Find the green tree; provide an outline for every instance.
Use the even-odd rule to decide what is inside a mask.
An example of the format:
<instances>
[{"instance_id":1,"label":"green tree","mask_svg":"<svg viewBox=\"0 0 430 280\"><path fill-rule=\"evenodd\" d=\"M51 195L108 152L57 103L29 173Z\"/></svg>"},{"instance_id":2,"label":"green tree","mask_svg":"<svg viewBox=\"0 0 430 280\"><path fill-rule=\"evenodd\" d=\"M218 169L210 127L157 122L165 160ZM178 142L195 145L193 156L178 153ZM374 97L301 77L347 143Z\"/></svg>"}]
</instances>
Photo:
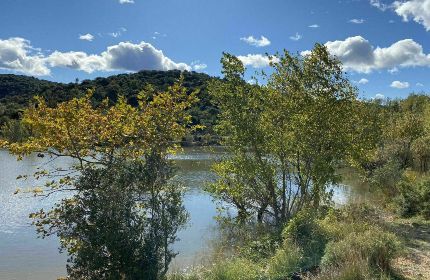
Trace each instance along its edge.
<instances>
[{"instance_id":1,"label":"green tree","mask_svg":"<svg viewBox=\"0 0 430 280\"><path fill-rule=\"evenodd\" d=\"M249 218L279 226L287 222L302 208L311 206L316 208L328 198L326 188L329 184L337 183L339 179L335 171L340 162L360 153L362 146L358 144L357 111L356 90L345 77L340 62L329 54L324 46L317 44L311 52L304 56L295 56L285 51L283 55L272 58L273 73L267 78L267 85L250 85L243 80L245 69L236 57L225 53L222 59L224 81L213 81L209 89L221 112L219 118L218 131L223 137L223 142L228 148L229 156L216 165L214 169L219 176L219 180L209 188L217 198L236 206L240 221Z\"/></svg>"},{"instance_id":2,"label":"green tree","mask_svg":"<svg viewBox=\"0 0 430 280\"><path fill-rule=\"evenodd\" d=\"M187 214L182 203L182 191L178 186L170 185L167 181L172 173L169 164L155 154L142 161L120 162L104 168L86 168L75 184L76 191L74 195L64 199L51 211L47 215L43 211L33 214L38 231L42 237L57 235L61 243L61 249L66 250L69 256L67 268L68 274L72 279L141 279L155 280L163 278L167 272L169 264L175 255L170 247L176 240L176 233L187 222Z\"/></svg>"},{"instance_id":3,"label":"green tree","mask_svg":"<svg viewBox=\"0 0 430 280\"><path fill-rule=\"evenodd\" d=\"M60 238L61 246L69 255L68 274L73 279L161 279L167 271L169 263L175 255L170 246L176 239L176 231L186 223L186 213L182 205L182 192L177 187L167 184L172 174L167 156L176 150L179 142L190 128L191 118L187 111L196 100L195 93L189 95L179 81L162 93L148 87L137 96L138 106L133 106L120 96L115 104L109 106L107 99L96 106L92 102L92 92L50 108L42 97L36 98L36 104L24 110L21 124L32 131L32 135L20 142L0 141L0 146L7 148L19 158L35 152L51 161L59 157L68 157L75 160L71 167L64 166L51 170L40 169L33 175L37 178L44 178L46 182L43 186L34 186L33 193L38 196L47 196L57 192L67 192L67 197L49 210L42 209L30 215L42 237L57 234Z\"/></svg>"}]
</instances>

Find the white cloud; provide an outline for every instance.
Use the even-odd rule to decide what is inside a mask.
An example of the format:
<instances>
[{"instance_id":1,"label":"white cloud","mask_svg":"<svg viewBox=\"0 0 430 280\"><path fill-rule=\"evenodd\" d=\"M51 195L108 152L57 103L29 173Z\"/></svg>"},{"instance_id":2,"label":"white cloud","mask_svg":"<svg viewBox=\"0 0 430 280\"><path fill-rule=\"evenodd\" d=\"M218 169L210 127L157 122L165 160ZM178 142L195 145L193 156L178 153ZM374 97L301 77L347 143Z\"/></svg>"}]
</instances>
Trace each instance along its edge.
<instances>
[{"instance_id":1,"label":"white cloud","mask_svg":"<svg viewBox=\"0 0 430 280\"><path fill-rule=\"evenodd\" d=\"M119 3L122 4L134 4L134 0L119 0Z\"/></svg>"},{"instance_id":2,"label":"white cloud","mask_svg":"<svg viewBox=\"0 0 430 280\"><path fill-rule=\"evenodd\" d=\"M174 69L187 70L191 70L191 67L184 63L176 63L164 55L162 51L157 49L150 44L142 41L141 43L135 44L128 42L121 42L117 45L111 46L107 48L107 51L103 52L99 57L103 58L106 63L107 70L124 70L128 71L151 70L169 70Z\"/></svg>"},{"instance_id":3,"label":"white cloud","mask_svg":"<svg viewBox=\"0 0 430 280\"><path fill-rule=\"evenodd\" d=\"M302 39L302 35L300 35L297 31L296 34L292 36L289 37L290 39L294 41L298 41L298 40Z\"/></svg>"},{"instance_id":4,"label":"white cloud","mask_svg":"<svg viewBox=\"0 0 430 280\"><path fill-rule=\"evenodd\" d=\"M1 40L0 38L0 69L3 69L22 73L30 75L39 76L50 75L50 70L45 64L43 55L39 53L37 49L33 48L28 40L22 38L16 37L11 39Z\"/></svg>"},{"instance_id":5,"label":"white cloud","mask_svg":"<svg viewBox=\"0 0 430 280\"><path fill-rule=\"evenodd\" d=\"M356 83L361 84L366 84L370 81L368 79L364 78L361 79Z\"/></svg>"},{"instance_id":6,"label":"white cloud","mask_svg":"<svg viewBox=\"0 0 430 280\"><path fill-rule=\"evenodd\" d=\"M192 69L196 71L200 71L206 69L207 67L208 66L204 63L202 63L198 60L194 61L191 64Z\"/></svg>"},{"instance_id":7,"label":"white cloud","mask_svg":"<svg viewBox=\"0 0 430 280\"><path fill-rule=\"evenodd\" d=\"M80 40L93 41L94 37L92 34L88 33L87 34L81 35L79 37Z\"/></svg>"},{"instance_id":8,"label":"white cloud","mask_svg":"<svg viewBox=\"0 0 430 280\"><path fill-rule=\"evenodd\" d=\"M330 53L338 57L343 63L344 69L347 71L352 71L366 73L372 72L373 70L390 69L397 67L430 66L430 54L424 54L422 46L411 39L405 39L397 42L388 47L383 48L379 47L374 48L369 41L360 36L356 36L354 37L350 37L342 41L328 41L325 45ZM307 51L301 53L305 55Z\"/></svg>"},{"instance_id":9,"label":"white cloud","mask_svg":"<svg viewBox=\"0 0 430 280\"><path fill-rule=\"evenodd\" d=\"M352 19L348 21L351 23L357 24L361 24L365 22L365 20L363 19Z\"/></svg>"},{"instance_id":10,"label":"white cloud","mask_svg":"<svg viewBox=\"0 0 430 280\"><path fill-rule=\"evenodd\" d=\"M249 54L245 56L238 56L237 58L243 62L244 66L250 66L254 68L261 68L269 66L271 60L270 59L267 55L257 54ZM272 61L276 62L280 60L274 56Z\"/></svg>"},{"instance_id":11,"label":"white cloud","mask_svg":"<svg viewBox=\"0 0 430 280\"><path fill-rule=\"evenodd\" d=\"M312 28L317 28L321 27L317 24L312 24L314 25L310 25L307 27Z\"/></svg>"},{"instance_id":12,"label":"white cloud","mask_svg":"<svg viewBox=\"0 0 430 280\"><path fill-rule=\"evenodd\" d=\"M383 11L384 11L390 8L390 5L384 3L379 0L370 0L370 4L375 7Z\"/></svg>"},{"instance_id":13,"label":"white cloud","mask_svg":"<svg viewBox=\"0 0 430 280\"><path fill-rule=\"evenodd\" d=\"M398 89L402 89L409 88L409 84L408 82L394 81L393 81L390 86L390 87Z\"/></svg>"},{"instance_id":14,"label":"white cloud","mask_svg":"<svg viewBox=\"0 0 430 280\"><path fill-rule=\"evenodd\" d=\"M251 36L239 38L243 41L250 45L258 47L264 47L270 45L271 43L269 39L263 36L260 37L260 39L256 38L254 38L251 34Z\"/></svg>"},{"instance_id":15,"label":"white cloud","mask_svg":"<svg viewBox=\"0 0 430 280\"><path fill-rule=\"evenodd\" d=\"M84 52L77 52L73 51L69 52L63 52L55 51L45 59L47 63L50 67L65 67L73 69L78 70L84 71L88 73L91 73L95 71L99 71L105 69L107 69L107 65L106 61L103 57L96 55L89 55Z\"/></svg>"},{"instance_id":16,"label":"white cloud","mask_svg":"<svg viewBox=\"0 0 430 280\"><path fill-rule=\"evenodd\" d=\"M114 38L116 38L120 36L121 36L121 32L110 32L112 33L108 33L108 35Z\"/></svg>"},{"instance_id":17,"label":"white cloud","mask_svg":"<svg viewBox=\"0 0 430 280\"><path fill-rule=\"evenodd\" d=\"M377 100L381 100L385 99L385 96L382 94L376 94L374 98L373 99Z\"/></svg>"},{"instance_id":18,"label":"white cloud","mask_svg":"<svg viewBox=\"0 0 430 280\"><path fill-rule=\"evenodd\" d=\"M399 71L400 70L396 67L394 67L390 69L387 71L391 74L397 74Z\"/></svg>"},{"instance_id":19,"label":"white cloud","mask_svg":"<svg viewBox=\"0 0 430 280\"><path fill-rule=\"evenodd\" d=\"M425 86L421 83L416 83L416 86L421 87Z\"/></svg>"},{"instance_id":20,"label":"white cloud","mask_svg":"<svg viewBox=\"0 0 430 280\"><path fill-rule=\"evenodd\" d=\"M402 17L404 21L408 21L411 19L420 24L424 26L427 31L430 31L430 0L411 0L407 1L395 1L393 4L394 9L397 14Z\"/></svg>"},{"instance_id":21,"label":"white cloud","mask_svg":"<svg viewBox=\"0 0 430 280\"><path fill-rule=\"evenodd\" d=\"M430 0L407 0L395 1L391 4L386 4L378 0L370 0L370 4L375 7L383 11L390 9L394 11L398 16L402 17L405 22L412 20L424 26L427 31L430 31ZM390 20L390 24L395 21Z\"/></svg>"},{"instance_id":22,"label":"white cloud","mask_svg":"<svg viewBox=\"0 0 430 280\"><path fill-rule=\"evenodd\" d=\"M22 38L12 38L5 40L0 40L0 69L4 69L37 76L50 75L50 67L64 67L91 73L95 71L107 71L120 70L133 72L143 70L169 70L173 69L186 70L192 70L190 66L184 63L176 63L150 44L145 42L134 44L130 42L122 42L116 45L110 46L103 52L99 54L88 54L84 52L76 51L65 52L55 51L48 55L43 55L30 45L29 41ZM201 70L204 65L199 65Z\"/></svg>"}]
</instances>

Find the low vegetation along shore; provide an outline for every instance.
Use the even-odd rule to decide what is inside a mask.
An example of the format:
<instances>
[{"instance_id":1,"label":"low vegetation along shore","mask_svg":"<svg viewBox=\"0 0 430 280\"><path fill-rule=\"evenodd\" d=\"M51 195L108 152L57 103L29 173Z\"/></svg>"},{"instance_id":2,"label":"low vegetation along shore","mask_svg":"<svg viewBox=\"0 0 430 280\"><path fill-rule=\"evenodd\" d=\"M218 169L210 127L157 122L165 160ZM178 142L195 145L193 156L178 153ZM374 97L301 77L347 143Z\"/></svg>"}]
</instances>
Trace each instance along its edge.
<instances>
[{"instance_id":1,"label":"low vegetation along shore","mask_svg":"<svg viewBox=\"0 0 430 280\"><path fill-rule=\"evenodd\" d=\"M50 160L62 157L72 158L77 163L68 168L40 169L33 175L39 182L30 192L38 197L60 192L69 194L52 208L28 213L40 237L59 236L59 248L68 255L66 279L275 280L298 279L430 279L430 114L430 98L426 95L412 95L402 100L359 100L357 90L346 77L341 64L323 45L316 44L313 50L304 56L284 53L271 60L272 74L257 77L263 84L245 82L244 75L246 70L240 60L229 54L222 54L223 78L213 78L200 74L173 72L147 72L67 85L44 84L37 99L29 99L38 92L27 92L26 98L7 89L0 98L1 147L7 149L19 159L34 152ZM174 162L167 156L179 150L181 143L222 144L227 153L211 167L217 178L203 187L219 205L218 232L211 256L202 260L201 264L183 271L173 271L168 267L177 253L171 248L177 239L177 232L187 224L189 217L183 203L184 190L172 178L175 174ZM368 202L334 205L332 188L341 182L340 166L354 169L369 187L372 198ZM164 76L170 82L160 84ZM65 94L54 94L60 88Z\"/></svg>"}]
</instances>

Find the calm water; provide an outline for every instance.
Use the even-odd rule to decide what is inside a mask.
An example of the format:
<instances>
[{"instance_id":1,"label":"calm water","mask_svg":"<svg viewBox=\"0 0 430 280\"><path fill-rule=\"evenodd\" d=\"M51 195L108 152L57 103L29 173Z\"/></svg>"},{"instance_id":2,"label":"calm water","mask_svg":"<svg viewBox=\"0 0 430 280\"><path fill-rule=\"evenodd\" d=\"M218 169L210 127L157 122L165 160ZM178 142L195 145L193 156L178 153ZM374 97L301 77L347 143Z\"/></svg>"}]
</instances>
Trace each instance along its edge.
<instances>
[{"instance_id":1,"label":"calm water","mask_svg":"<svg viewBox=\"0 0 430 280\"><path fill-rule=\"evenodd\" d=\"M0 280L22 280L26 279L37 280L55 279L65 275L65 268L66 256L58 252L58 242L57 238L38 239L28 217L29 212L42 208L48 208L61 197L55 195L45 199L32 197L28 195L12 195L16 189L32 185L36 182L30 180L26 181L16 180L17 176L21 174L31 174L47 160L32 155L19 162L5 151L0 151ZM175 180L179 181L189 189L185 197L185 205L190 214L191 219L188 227L179 233L180 241L176 243L174 247L179 253L172 265L175 268L181 268L198 263L200 258L210 251L205 245L210 238L215 222L216 208L210 196L202 191L202 187L209 181L215 179L209 168L214 160L223 154L221 150L205 148L191 148L173 157L178 168ZM348 186L334 188L334 200L339 203L343 203L349 200L366 199L367 192L366 187L358 184L356 178L349 176L345 181ZM60 159L53 164L60 166L72 164L70 160Z\"/></svg>"}]
</instances>

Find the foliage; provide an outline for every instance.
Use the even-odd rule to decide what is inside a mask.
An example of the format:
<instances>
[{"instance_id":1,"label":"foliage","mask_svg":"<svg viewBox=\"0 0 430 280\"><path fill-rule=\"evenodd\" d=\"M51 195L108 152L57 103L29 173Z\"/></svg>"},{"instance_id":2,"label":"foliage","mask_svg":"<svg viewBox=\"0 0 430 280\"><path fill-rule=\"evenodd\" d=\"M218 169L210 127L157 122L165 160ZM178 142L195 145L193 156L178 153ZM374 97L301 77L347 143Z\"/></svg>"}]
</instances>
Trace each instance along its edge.
<instances>
[{"instance_id":1,"label":"foliage","mask_svg":"<svg viewBox=\"0 0 430 280\"><path fill-rule=\"evenodd\" d=\"M128 103L134 106L138 106L138 97L141 90L151 85L158 91L167 91L169 86L171 86L183 75L183 86L187 88L187 95L195 92L199 100L186 110L191 115L192 125L201 125L206 128L193 131L189 134L192 142L196 142L202 144L213 144L217 141L212 128L218 113L218 109L212 105L211 98L207 93L207 84L209 80L214 79L205 74L201 73L173 70L171 71L141 71L137 73L116 75L105 78L97 78L93 80L84 80L80 82L65 84L36 79L37 78L15 75L0 75L0 127L9 120L17 120L21 118L22 111L28 106L36 95L43 97L49 107L54 107L58 104L76 98L83 97L88 90L93 90L92 103L97 104L106 99L110 100L109 105L114 105L120 96L124 96Z\"/></svg>"},{"instance_id":2,"label":"foliage","mask_svg":"<svg viewBox=\"0 0 430 280\"><path fill-rule=\"evenodd\" d=\"M238 219L243 221L251 219L280 227L295 215L299 210L312 204L317 208L322 203L326 202L329 196L325 189L327 185L338 182L339 178L335 173L335 169L339 162L357 153L356 146L357 140L355 130L356 91L349 83L342 72L340 62L330 55L324 46L317 44L311 53L303 57L294 56L287 52L272 61L273 71L266 86L247 84L243 78L245 69L239 59L226 53L222 58L224 81L212 81L209 90L215 103L220 109L219 124L216 129L223 138L223 143L228 149L230 155L213 167L220 179L208 189L215 197L234 206L238 211Z\"/></svg>"},{"instance_id":3,"label":"foliage","mask_svg":"<svg viewBox=\"0 0 430 280\"><path fill-rule=\"evenodd\" d=\"M238 258L215 264L215 265L206 276L208 280L260 280L264 279L263 272L262 268L258 265L249 260Z\"/></svg>"},{"instance_id":4,"label":"foliage","mask_svg":"<svg viewBox=\"0 0 430 280\"><path fill-rule=\"evenodd\" d=\"M363 160L362 165L372 186L379 190L382 189L385 194L391 197L396 196L396 190L395 186L401 178L404 171L410 169L425 173L428 169L428 161L430 160L427 149L428 136L430 131L428 126L429 118L430 98L425 95L417 95L413 94L402 100L390 100L384 105L379 107L377 115L380 119L380 125L375 127L374 132L380 135L379 139L371 157L367 161Z\"/></svg>"},{"instance_id":5,"label":"foliage","mask_svg":"<svg viewBox=\"0 0 430 280\"><path fill-rule=\"evenodd\" d=\"M430 179L426 178L421 181L415 180L405 179L398 184L399 193L394 199L395 204L397 209L399 213L402 217L410 217L416 215L422 215L426 219L430 219Z\"/></svg>"},{"instance_id":6,"label":"foliage","mask_svg":"<svg viewBox=\"0 0 430 280\"><path fill-rule=\"evenodd\" d=\"M43 209L30 215L41 237L57 234L60 238L61 246L69 255L68 275L74 279L162 279L166 273L170 262L175 255L170 246L176 239L176 232L186 222L186 214L182 204L182 190L167 183L172 174L167 159L168 154L174 152L177 145L191 127L192 118L187 111L197 99L194 93L188 94L181 79L162 93L149 86L137 96L137 106L132 106L124 97L119 96L114 104L109 104L109 100L94 104L93 100L94 92L90 91L87 95L69 100L52 107L41 97L36 97L36 103L25 110L22 116L22 126L31 131L31 136L19 142L1 141L1 145L20 158L36 151L41 156L49 156L49 162L61 157L73 158L74 163L71 167L64 166L51 170L39 169L34 175L35 179L46 178L46 185L32 189L35 195L48 196L59 191L70 194L49 211Z\"/></svg>"},{"instance_id":7,"label":"foliage","mask_svg":"<svg viewBox=\"0 0 430 280\"><path fill-rule=\"evenodd\" d=\"M323 267L342 267L355 262L358 260L365 260L370 267L387 272L390 268L390 263L398 254L400 250L400 243L394 234L386 232L378 228L373 228L363 232L357 233L354 232L348 235L343 240L330 242L327 245L322 262Z\"/></svg>"},{"instance_id":8,"label":"foliage","mask_svg":"<svg viewBox=\"0 0 430 280\"><path fill-rule=\"evenodd\" d=\"M45 100L41 97L36 98L36 105L24 110L22 121L24 125L32 131L33 136L20 143L10 143L7 147L11 152L20 156L27 155L33 152L47 153L56 156L67 156L77 159L81 166L85 163L107 164L117 157L139 158L149 151L162 151L167 147L172 147L171 143L185 135L186 126L191 123L191 118L185 111L195 100L195 95L187 95L181 84L177 83L165 92L141 92L138 97L138 107L133 107L121 96L115 105L108 107L107 100L95 108L91 102L92 92L83 97L64 102L53 108L48 107ZM148 95L152 95L152 100L147 100Z\"/></svg>"},{"instance_id":9,"label":"foliage","mask_svg":"<svg viewBox=\"0 0 430 280\"><path fill-rule=\"evenodd\" d=\"M375 274L365 261L361 260L357 260L356 262L350 263L341 267L331 267L322 271L317 275L313 277L305 278L311 280L388 280L393 279L383 274L379 274L375 275Z\"/></svg>"},{"instance_id":10,"label":"foliage","mask_svg":"<svg viewBox=\"0 0 430 280\"><path fill-rule=\"evenodd\" d=\"M295 244L303 249L303 258L301 262L301 267L306 268L310 268L318 266L322 256L323 256L328 237L319 223L316 215L309 210L302 210L288 223L283 232L283 238L292 244Z\"/></svg>"},{"instance_id":11,"label":"foliage","mask_svg":"<svg viewBox=\"0 0 430 280\"><path fill-rule=\"evenodd\" d=\"M304 254L302 250L299 247L292 244L285 243L282 249L277 250L274 256L269 259L267 269L268 279L273 280L282 280L300 271L301 266Z\"/></svg>"},{"instance_id":12,"label":"foliage","mask_svg":"<svg viewBox=\"0 0 430 280\"><path fill-rule=\"evenodd\" d=\"M24 126L22 125L20 121L11 119L13 120L11 120L6 121L0 129L1 137L2 138L7 139L7 141L12 142L22 142L28 138L31 134L29 130Z\"/></svg>"},{"instance_id":13,"label":"foliage","mask_svg":"<svg viewBox=\"0 0 430 280\"><path fill-rule=\"evenodd\" d=\"M62 200L49 213L40 212L32 215L38 230L42 237L57 235L60 240L62 249L67 251L69 256L67 269L69 277L73 279L161 279L167 271L169 263L176 254L171 250L170 245L176 241L176 232L186 223L187 215L182 203L182 194L179 187L166 184L170 174L170 168L154 155L145 162L138 161L119 163L105 168L93 169L86 169L75 184L76 191L73 196Z\"/></svg>"}]
</instances>

